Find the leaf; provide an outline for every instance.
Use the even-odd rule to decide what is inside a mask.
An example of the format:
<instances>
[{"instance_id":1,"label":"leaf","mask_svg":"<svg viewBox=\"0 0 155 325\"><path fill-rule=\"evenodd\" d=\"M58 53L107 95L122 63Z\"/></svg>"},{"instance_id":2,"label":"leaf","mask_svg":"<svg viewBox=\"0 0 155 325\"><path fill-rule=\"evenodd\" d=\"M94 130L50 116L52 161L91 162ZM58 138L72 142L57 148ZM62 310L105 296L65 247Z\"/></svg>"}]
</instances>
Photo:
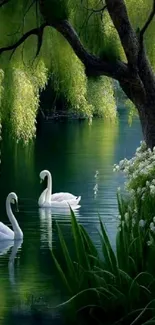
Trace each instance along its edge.
<instances>
[{"instance_id":1,"label":"leaf","mask_svg":"<svg viewBox=\"0 0 155 325\"><path fill-rule=\"evenodd\" d=\"M66 264L68 271L67 273L71 283L72 283L73 288L78 286L78 283L77 274L76 274L73 262L71 258L68 250L64 239L62 233L62 232L58 224L57 223L58 234L64 258L65 258ZM73 279L73 281L70 280Z\"/></svg>"},{"instance_id":2,"label":"leaf","mask_svg":"<svg viewBox=\"0 0 155 325\"><path fill-rule=\"evenodd\" d=\"M70 294L72 294L72 290L69 284L69 282L68 282L66 277L59 263L58 262L58 261L54 255L54 254L51 250L52 257L54 261L59 274L61 279L62 279L62 280L64 284L68 290Z\"/></svg>"},{"instance_id":3,"label":"leaf","mask_svg":"<svg viewBox=\"0 0 155 325\"><path fill-rule=\"evenodd\" d=\"M81 266L87 270L88 269L90 269L90 266L84 243L83 238L80 227L77 222L73 210L70 208L71 215L72 231L75 247L77 257L78 261L78 262Z\"/></svg>"},{"instance_id":4,"label":"leaf","mask_svg":"<svg viewBox=\"0 0 155 325\"><path fill-rule=\"evenodd\" d=\"M102 222L100 218L100 224L102 235L100 235L101 241L102 241L102 245L103 255L107 264L109 268L109 270L111 270L115 273L117 273L118 269L117 268L117 261L115 255L113 251L108 237L105 230Z\"/></svg>"}]
</instances>

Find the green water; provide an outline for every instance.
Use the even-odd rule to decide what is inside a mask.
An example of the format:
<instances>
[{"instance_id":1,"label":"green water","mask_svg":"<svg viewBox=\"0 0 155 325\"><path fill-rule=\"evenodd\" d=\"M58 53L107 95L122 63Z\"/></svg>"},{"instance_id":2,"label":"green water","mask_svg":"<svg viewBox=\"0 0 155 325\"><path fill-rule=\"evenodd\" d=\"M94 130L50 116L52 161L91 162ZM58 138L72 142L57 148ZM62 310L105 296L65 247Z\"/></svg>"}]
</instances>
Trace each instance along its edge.
<instances>
[{"instance_id":1,"label":"green water","mask_svg":"<svg viewBox=\"0 0 155 325\"><path fill-rule=\"evenodd\" d=\"M57 304L60 300L60 287L57 282L51 258L50 248L59 247L56 229L56 220L60 223L68 245L71 245L70 230L70 215L51 215L50 211L39 211L37 204L38 197L43 189L39 182L39 174L42 169L48 169L53 175L53 192L66 191L82 196L78 219L85 227L99 248L99 240L97 232L98 226L98 212L104 221L111 239L114 243L116 228L117 205L116 200L116 188L123 183L123 177L112 172L112 165L123 158L132 156L142 137L139 121L135 120L131 128L129 128L126 116L122 109L119 123L114 125L96 119L91 126L86 122L47 123L42 125L34 142L25 149L20 145L16 145L5 135L1 144L2 158L0 181L0 220L9 225L5 210L5 201L7 194L11 191L15 191L19 198L19 212L15 213L24 234L24 242L7 250L0 246L0 325L51 324L51 318L49 306ZM36 314L32 304L45 306L45 314ZM53 324L58 324L59 320L54 312L57 321ZM94 176L98 170L98 177Z\"/></svg>"}]
</instances>

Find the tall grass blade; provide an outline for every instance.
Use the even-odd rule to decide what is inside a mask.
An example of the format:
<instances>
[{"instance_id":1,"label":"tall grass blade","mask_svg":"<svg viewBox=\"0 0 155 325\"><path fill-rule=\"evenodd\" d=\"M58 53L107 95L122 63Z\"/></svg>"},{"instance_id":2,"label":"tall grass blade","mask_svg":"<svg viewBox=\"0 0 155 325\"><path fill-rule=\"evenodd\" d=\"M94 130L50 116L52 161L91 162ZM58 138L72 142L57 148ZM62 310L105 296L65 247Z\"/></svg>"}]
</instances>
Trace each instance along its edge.
<instances>
[{"instance_id":1,"label":"tall grass blade","mask_svg":"<svg viewBox=\"0 0 155 325\"><path fill-rule=\"evenodd\" d=\"M67 269L67 273L71 283L72 283L73 289L74 287L74 283L76 288L77 288L78 284L77 274L76 274L73 262L71 258L65 242L62 232L58 224L57 223L58 234L60 242L63 255L65 259Z\"/></svg>"},{"instance_id":2,"label":"tall grass blade","mask_svg":"<svg viewBox=\"0 0 155 325\"><path fill-rule=\"evenodd\" d=\"M63 282L65 286L68 290L70 294L72 294L72 290L69 284L69 282L68 282L66 277L58 261L54 255L53 251L51 251L52 257L53 259L59 274L61 279L62 279Z\"/></svg>"}]
</instances>

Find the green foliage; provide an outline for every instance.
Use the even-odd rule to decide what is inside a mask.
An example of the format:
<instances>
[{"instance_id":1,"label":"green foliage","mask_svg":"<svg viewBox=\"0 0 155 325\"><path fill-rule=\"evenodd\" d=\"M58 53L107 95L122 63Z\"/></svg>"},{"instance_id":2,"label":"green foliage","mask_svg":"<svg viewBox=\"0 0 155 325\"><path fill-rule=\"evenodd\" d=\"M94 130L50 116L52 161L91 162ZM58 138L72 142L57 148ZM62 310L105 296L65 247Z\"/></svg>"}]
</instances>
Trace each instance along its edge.
<instances>
[{"instance_id":1,"label":"green foliage","mask_svg":"<svg viewBox=\"0 0 155 325\"><path fill-rule=\"evenodd\" d=\"M126 0L127 7L130 19L135 29L139 28L141 29L144 25L148 18L152 10L153 5L153 1L151 0L142 0L138 1L134 0ZM151 23L149 25L145 33L144 38L145 43L147 52L151 61L153 68L155 68L155 32L154 34L155 26L155 20L153 19Z\"/></svg>"},{"instance_id":2,"label":"green foliage","mask_svg":"<svg viewBox=\"0 0 155 325\"><path fill-rule=\"evenodd\" d=\"M50 35L52 43L51 55L49 64L51 73L51 80L52 86L57 94L57 96L64 96L71 110L73 110L78 113L81 113L87 116L91 116L91 107L88 103L86 99L87 91L87 79L84 72L84 68L82 64L73 51L69 45L62 36L57 34L57 32L53 30L54 31L50 31ZM63 47L63 57L61 51ZM47 48L43 49L43 52Z\"/></svg>"},{"instance_id":3,"label":"green foliage","mask_svg":"<svg viewBox=\"0 0 155 325\"><path fill-rule=\"evenodd\" d=\"M85 0L81 1L75 0L70 0L70 8L71 6L70 15L70 19L72 23L75 27L78 32L83 43L91 53L95 54L110 60L115 60L119 58L123 53L118 35L114 28L113 24L106 9L103 12L99 11L103 6L103 2L94 0Z\"/></svg>"},{"instance_id":4,"label":"green foliage","mask_svg":"<svg viewBox=\"0 0 155 325\"><path fill-rule=\"evenodd\" d=\"M125 101L125 106L129 109L128 118L128 122L130 126L131 126L133 119L138 116L138 112L134 104L128 99Z\"/></svg>"},{"instance_id":5,"label":"green foliage","mask_svg":"<svg viewBox=\"0 0 155 325\"><path fill-rule=\"evenodd\" d=\"M88 79L88 87L87 94L88 102L93 106L93 110L92 112L94 116L97 115L95 116L103 117L107 119L111 119L113 122L115 119L117 114L115 101L114 94L113 82L108 78L104 77L100 77L95 79L91 78Z\"/></svg>"},{"instance_id":6,"label":"green foliage","mask_svg":"<svg viewBox=\"0 0 155 325\"><path fill-rule=\"evenodd\" d=\"M95 318L95 324L139 324L143 324L148 321L155 321L155 296L154 292L155 269L150 267L154 265L154 248L147 244L145 231L138 222L133 226L131 217L130 227L127 227L125 220L125 213L127 206L126 202L118 195L118 203L121 222L119 228L116 241L116 253L114 252L107 235L102 221L100 219L100 234L102 250L102 257L98 252L89 236L83 227L77 223L74 213L71 210L71 216L72 226L71 231L73 238L72 245L74 248L74 259L70 254L59 226L58 227L58 233L62 251L63 261L59 262L53 250L52 255L59 275L65 286L68 296L68 300L57 307L68 307L70 311L69 315L72 317L76 315L85 317L87 323ZM78 320L83 322L83 317ZM84 316L82 311L85 311Z\"/></svg>"},{"instance_id":7,"label":"green foliage","mask_svg":"<svg viewBox=\"0 0 155 325\"><path fill-rule=\"evenodd\" d=\"M89 236L81 225L77 223L73 211L71 215L72 224L71 233L73 237L74 257L71 258L70 252L66 245L62 234L58 225L60 243L63 257L63 261L59 265L59 277L65 276L66 281L69 282L70 290L66 287L68 295L68 300L61 305L70 308L73 314L77 313L81 315L79 311L85 310L85 316L88 323L95 318L95 324L155 324L155 266L154 262L155 246L155 207L154 203L155 193L155 147L153 150L147 149L145 142L141 142L140 146L136 151L135 155L131 160L123 159L119 164L114 166L114 171L122 171L125 175L127 179L125 186L126 191L122 196L119 189L117 194L117 198L119 214L118 219L118 226L115 249L111 245L103 224L100 219L100 237L102 254L99 253ZM58 262L55 251L51 253L56 264Z\"/></svg>"},{"instance_id":8,"label":"green foliage","mask_svg":"<svg viewBox=\"0 0 155 325\"><path fill-rule=\"evenodd\" d=\"M57 96L64 97L70 111L73 111L80 115L90 118L94 115L109 117L113 120L116 116L115 105L113 94L113 85L111 81L106 78L100 78L87 80L83 65L76 56L67 41L56 31L48 26L44 31L42 48L38 57L35 59L37 48L37 35L30 36L14 53L6 52L1 55L0 71L4 71L4 80L0 77L0 92L2 121L7 121L9 127L16 138L26 141L34 136L35 130L36 117L39 106L39 93L46 84L49 77L51 80L51 87L56 92ZM99 10L105 5L102 1L90 0L45 0L43 6L43 16L40 14L38 1L24 0L11 0L0 9L0 29L2 32L0 35L0 47L6 46L14 43L27 31L42 24L45 14L48 22L53 22L64 19L68 19L76 29L84 46L92 53L110 61L114 61L120 58L125 61L126 60L121 43L106 8L103 12ZM138 2L134 0L126 0L127 7L129 15L135 30L143 26L152 8L152 0ZM151 63L155 66L154 46L155 42L154 25L154 19L145 33L145 42ZM133 113L133 108L130 112L130 120Z\"/></svg>"},{"instance_id":9,"label":"green foliage","mask_svg":"<svg viewBox=\"0 0 155 325\"><path fill-rule=\"evenodd\" d=\"M54 22L60 20L67 19L69 15L68 6L68 1L70 0L44 0L43 10L46 12L46 20L48 20L50 22Z\"/></svg>"},{"instance_id":10,"label":"green foliage","mask_svg":"<svg viewBox=\"0 0 155 325\"><path fill-rule=\"evenodd\" d=\"M47 81L47 70L42 62L40 61L34 70L30 69L25 71L23 65L21 68L17 66L19 65L9 67L5 74L4 82L5 92L3 97L2 106L2 117L4 121L10 125L12 131L12 135L18 140L22 139L26 142L34 137L36 129L35 124L36 114L39 103L39 89L44 88Z\"/></svg>"}]
</instances>

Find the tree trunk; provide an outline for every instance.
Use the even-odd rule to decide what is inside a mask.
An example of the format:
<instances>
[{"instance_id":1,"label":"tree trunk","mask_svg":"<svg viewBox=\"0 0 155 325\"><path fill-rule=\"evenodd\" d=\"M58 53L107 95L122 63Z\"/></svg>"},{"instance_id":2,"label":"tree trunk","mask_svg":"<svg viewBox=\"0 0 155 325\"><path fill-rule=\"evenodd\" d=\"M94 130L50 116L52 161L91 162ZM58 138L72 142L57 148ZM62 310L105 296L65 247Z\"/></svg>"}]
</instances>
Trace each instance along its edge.
<instances>
[{"instance_id":1,"label":"tree trunk","mask_svg":"<svg viewBox=\"0 0 155 325\"><path fill-rule=\"evenodd\" d=\"M120 82L120 85L122 89L130 100L133 102L136 107L138 111L139 116L142 128L144 139L148 147L152 149L155 147L155 91L153 91L155 86L155 83L153 79L151 83L146 81L146 75L145 78L145 82L147 85L146 89L140 79L135 80L133 83L124 82Z\"/></svg>"}]
</instances>

